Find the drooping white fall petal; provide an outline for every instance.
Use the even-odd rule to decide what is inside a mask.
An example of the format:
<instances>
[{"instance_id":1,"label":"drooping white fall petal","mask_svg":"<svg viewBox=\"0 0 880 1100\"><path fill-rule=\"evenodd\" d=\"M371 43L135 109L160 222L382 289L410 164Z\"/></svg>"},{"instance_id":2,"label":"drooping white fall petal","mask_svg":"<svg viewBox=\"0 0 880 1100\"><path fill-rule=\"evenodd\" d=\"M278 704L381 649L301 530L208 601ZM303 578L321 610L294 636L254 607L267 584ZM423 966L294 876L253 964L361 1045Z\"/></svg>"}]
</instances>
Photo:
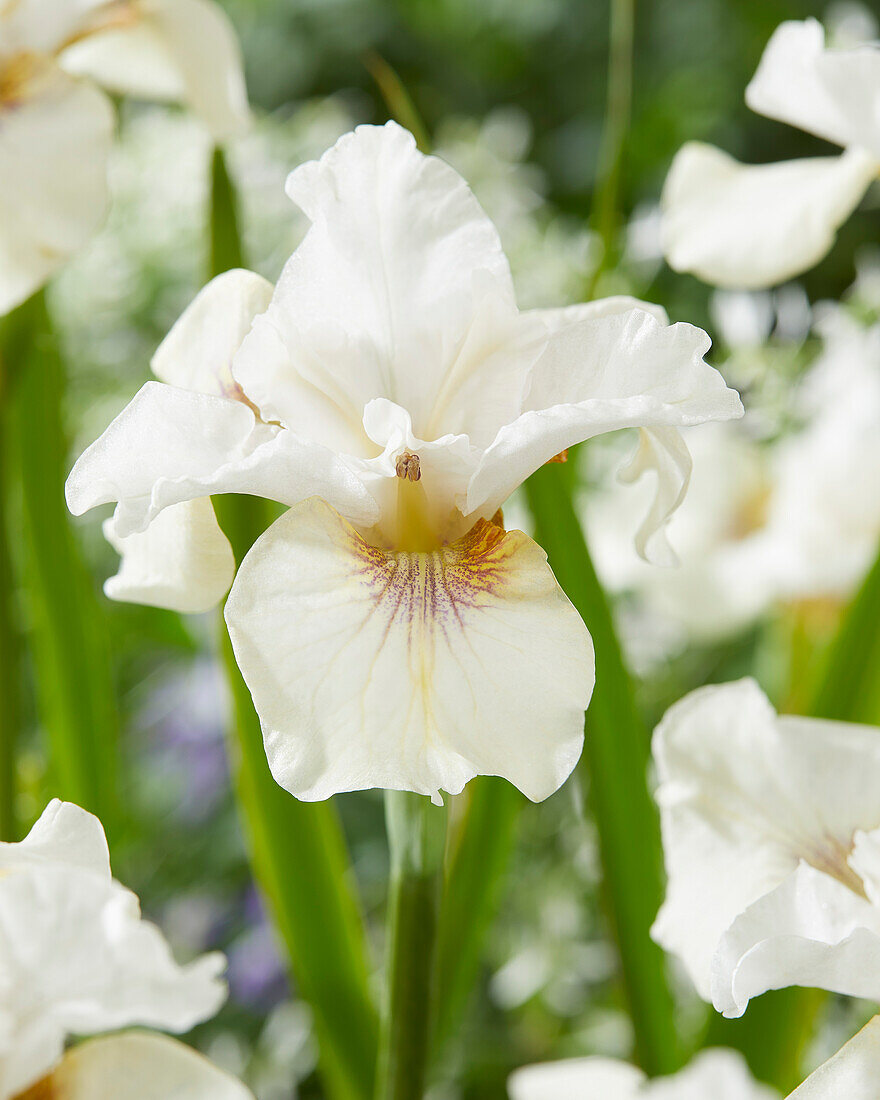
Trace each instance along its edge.
<instances>
[{"instance_id":1,"label":"drooping white fall petal","mask_svg":"<svg viewBox=\"0 0 880 1100\"><path fill-rule=\"evenodd\" d=\"M592 1057L528 1066L514 1072L507 1083L510 1100L708 1100L779 1100L779 1094L773 1089L758 1083L752 1078L742 1055L733 1050L709 1049L699 1053L689 1065L675 1074L650 1080L636 1067L608 1058Z\"/></svg>"},{"instance_id":2,"label":"drooping white fall petal","mask_svg":"<svg viewBox=\"0 0 880 1100\"><path fill-rule=\"evenodd\" d=\"M735 288L759 288L780 283L817 263L832 247L838 227L849 217L880 170L877 158L857 147L838 156L818 157L758 165L744 165L713 146L691 141L677 153L664 185L662 231L665 256L674 270L693 273L712 285Z\"/></svg>"},{"instance_id":3,"label":"drooping white fall petal","mask_svg":"<svg viewBox=\"0 0 880 1100\"><path fill-rule=\"evenodd\" d=\"M218 977L225 963L221 955L208 955L186 966L178 966L158 928L141 918L137 897L112 879L101 823L78 807L56 801L50 804L29 836L22 843L0 845L0 1097L13 1097L46 1075L60 1060L67 1036L112 1030L135 1023L183 1032L215 1012L225 998L225 987Z\"/></svg>"},{"instance_id":4,"label":"drooping white fall petal","mask_svg":"<svg viewBox=\"0 0 880 1100\"><path fill-rule=\"evenodd\" d=\"M880 1078L880 1016L875 1016L850 1040L834 1055L819 1067L790 1095L789 1100L877 1100L877 1083Z\"/></svg>"},{"instance_id":5,"label":"drooping white fall petal","mask_svg":"<svg viewBox=\"0 0 880 1100\"><path fill-rule=\"evenodd\" d=\"M880 777L880 735L870 727L776 715L754 680L696 690L669 710L654 735L654 754L660 782L658 791L668 882L667 895L652 932L656 941L680 957L701 995L727 1016L741 1016L751 996L788 985L813 985L846 994L880 999L880 909L873 903L874 831L880 828L880 816L871 775Z\"/></svg>"},{"instance_id":6,"label":"drooping white fall petal","mask_svg":"<svg viewBox=\"0 0 880 1100\"><path fill-rule=\"evenodd\" d=\"M594 682L592 646L585 626L556 583L542 549L520 532L507 533L483 521L459 542L428 552L386 552L370 546L329 505L314 499L292 509L263 535L245 558L226 608L231 640L262 720L269 764L278 783L304 800L323 799L338 791L378 787L411 790L437 797L440 789L457 794L474 775L503 775L536 802L559 788L581 754L584 714Z\"/></svg>"},{"instance_id":7,"label":"drooping white fall petal","mask_svg":"<svg viewBox=\"0 0 880 1100\"><path fill-rule=\"evenodd\" d=\"M114 126L112 106L106 96L98 89L73 79L39 57L20 60L15 84L3 90L3 59L0 55L0 316L29 297L92 236L104 218L108 199L107 164Z\"/></svg>"},{"instance_id":8,"label":"drooping white fall petal","mask_svg":"<svg viewBox=\"0 0 880 1100\"><path fill-rule=\"evenodd\" d=\"M686 488L690 460L677 432L680 425L741 415L740 399L703 360L709 338L689 325L669 325L662 312L625 298L562 310L519 312L498 235L462 179L442 161L420 154L411 135L392 123L346 134L322 159L294 170L287 189L313 223L267 303L267 284L239 272L211 283L175 327L153 363L164 384L150 382L73 468L67 498L74 512L115 500L114 532L121 537L143 532L169 506L217 492L255 492L294 507L264 535L238 573L226 614L242 670L256 700L276 778L305 799L372 784L427 792L457 791L477 772L505 775L533 798L546 797L571 771L582 741L582 712L593 686L590 640L534 544L492 522L500 505L527 475L567 446L602 432L637 425L644 439L632 469L658 473L657 498L641 536L644 548L662 547L662 527ZM502 703L488 704L491 683L503 684Z\"/></svg>"},{"instance_id":9,"label":"drooping white fall petal","mask_svg":"<svg viewBox=\"0 0 880 1100\"><path fill-rule=\"evenodd\" d=\"M70 1100L160 1100L253 1100L253 1094L240 1081L217 1068L205 1058L180 1042L160 1035L132 1032L87 1041L69 1050L47 1081L54 1091L46 1094Z\"/></svg>"},{"instance_id":10,"label":"drooping white fall petal","mask_svg":"<svg viewBox=\"0 0 880 1100\"><path fill-rule=\"evenodd\" d=\"M213 0L139 0L135 3L118 0L110 3L93 19L94 33L85 34L63 51L59 62L68 72L89 77L112 92L148 99L183 103L205 123L216 141L226 141L245 130L250 118L240 45L235 32L223 9Z\"/></svg>"},{"instance_id":11,"label":"drooping white fall petal","mask_svg":"<svg viewBox=\"0 0 880 1100\"><path fill-rule=\"evenodd\" d=\"M164 509L144 531L121 538L116 535L113 519L106 520L103 528L105 536L121 556L120 571L105 582L104 593L115 600L165 608L183 613L200 613L213 609L228 591L235 573L235 559L228 540L221 530L209 498L200 498L181 502Z\"/></svg>"},{"instance_id":12,"label":"drooping white fall petal","mask_svg":"<svg viewBox=\"0 0 880 1100\"><path fill-rule=\"evenodd\" d=\"M774 32L765 49L757 70L746 90L746 103L757 113L788 123L843 147L857 147L868 151L880 163L880 48L874 43L847 48L826 48L824 28L816 19L783 22Z\"/></svg>"}]
</instances>

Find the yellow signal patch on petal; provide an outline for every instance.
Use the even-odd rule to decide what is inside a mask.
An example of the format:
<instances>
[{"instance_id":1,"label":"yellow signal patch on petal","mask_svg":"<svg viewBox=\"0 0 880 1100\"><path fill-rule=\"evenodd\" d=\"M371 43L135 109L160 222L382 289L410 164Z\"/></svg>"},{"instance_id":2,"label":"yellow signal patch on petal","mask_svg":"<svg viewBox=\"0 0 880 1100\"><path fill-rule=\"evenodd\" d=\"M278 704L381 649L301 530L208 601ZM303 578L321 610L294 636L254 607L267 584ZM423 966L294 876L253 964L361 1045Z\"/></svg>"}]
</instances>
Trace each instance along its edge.
<instances>
[{"instance_id":1,"label":"yellow signal patch on petal","mask_svg":"<svg viewBox=\"0 0 880 1100\"><path fill-rule=\"evenodd\" d=\"M462 540L432 551L388 551L368 544L348 522L321 500L314 498L290 510L261 537L243 562L227 604L226 617L237 658L262 719L268 758L277 782L303 800L321 799L339 791L377 787L411 790L438 798L440 789L456 794L476 774L503 775L534 800L545 798L562 784L581 754L584 712L593 686L593 653L588 631L554 579L543 551L528 537L480 520Z\"/></svg>"}]
</instances>

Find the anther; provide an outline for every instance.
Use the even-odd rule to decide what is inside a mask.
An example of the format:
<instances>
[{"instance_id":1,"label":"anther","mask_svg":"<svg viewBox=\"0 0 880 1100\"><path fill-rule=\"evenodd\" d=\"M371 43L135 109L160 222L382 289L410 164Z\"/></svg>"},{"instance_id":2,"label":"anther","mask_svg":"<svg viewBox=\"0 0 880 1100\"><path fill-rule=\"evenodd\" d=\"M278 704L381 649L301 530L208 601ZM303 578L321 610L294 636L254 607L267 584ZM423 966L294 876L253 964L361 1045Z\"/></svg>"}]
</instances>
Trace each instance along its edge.
<instances>
[{"instance_id":1,"label":"anther","mask_svg":"<svg viewBox=\"0 0 880 1100\"><path fill-rule=\"evenodd\" d=\"M419 480L421 476L419 456L408 451L404 451L398 457L396 461L395 471L397 477L415 482Z\"/></svg>"}]
</instances>

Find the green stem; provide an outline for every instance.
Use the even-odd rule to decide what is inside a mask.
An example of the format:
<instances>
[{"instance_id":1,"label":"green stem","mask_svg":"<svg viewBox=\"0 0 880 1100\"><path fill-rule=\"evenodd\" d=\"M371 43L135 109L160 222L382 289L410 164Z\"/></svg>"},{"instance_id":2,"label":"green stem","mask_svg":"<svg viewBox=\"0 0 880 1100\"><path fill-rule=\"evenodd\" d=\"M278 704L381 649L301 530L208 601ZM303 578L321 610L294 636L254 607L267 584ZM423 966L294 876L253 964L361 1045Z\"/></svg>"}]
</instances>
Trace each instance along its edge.
<instances>
[{"instance_id":1,"label":"green stem","mask_svg":"<svg viewBox=\"0 0 880 1100\"><path fill-rule=\"evenodd\" d=\"M497 909L514 846L524 798L516 788L498 777L478 777L470 782L464 792L455 798L466 800L466 809L447 858L447 873L439 917L436 956L436 1011L434 1031L434 1050L437 1055L460 1023L467 999L479 971L482 945Z\"/></svg>"},{"instance_id":2,"label":"green stem","mask_svg":"<svg viewBox=\"0 0 880 1100\"><path fill-rule=\"evenodd\" d=\"M810 705L809 714L816 717L857 722L874 723L880 716L880 691L878 687L878 670L880 666L880 621L877 616L880 605L880 556L879 554L843 616L839 629L829 649L818 685Z\"/></svg>"},{"instance_id":3,"label":"green stem","mask_svg":"<svg viewBox=\"0 0 880 1100\"><path fill-rule=\"evenodd\" d=\"M370 51L365 55L364 63L377 85L392 118L412 133L420 150L427 155L431 150L431 141L426 127L411 97L399 75L387 61L375 51Z\"/></svg>"},{"instance_id":4,"label":"green stem","mask_svg":"<svg viewBox=\"0 0 880 1100\"><path fill-rule=\"evenodd\" d=\"M611 0L610 13L609 57L606 110L597 173L597 184L593 207L593 224L601 239L604 252L594 275L590 298L601 275L613 263L620 220L620 185L631 114L632 97L635 0Z\"/></svg>"},{"instance_id":5,"label":"green stem","mask_svg":"<svg viewBox=\"0 0 880 1100\"><path fill-rule=\"evenodd\" d=\"M213 277L231 269L245 267L241 237L237 196L229 174L223 149L218 146L213 151L211 170L211 191L209 276Z\"/></svg>"},{"instance_id":6,"label":"green stem","mask_svg":"<svg viewBox=\"0 0 880 1100\"><path fill-rule=\"evenodd\" d=\"M431 1036L435 939L445 832L445 810L432 806L427 797L408 792L386 791L386 819L391 860L390 890L388 916L386 1000L375 1097L379 1100L423 1100Z\"/></svg>"},{"instance_id":7,"label":"green stem","mask_svg":"<svg viewBox=\"0 0 880 1100\"><path fill-rule=\"evenodd\" d=\"M80 554L63 497L67 449L64 425L65 373L42 293L35 295L7 319L5 348L13 390L11 415L21 493L20 561L28 622L27 640L33 663L39 715L49 743L54 792L97 814L112 838L118 818L117 778L118 722L115 685L106 634L106 624L92 578Z\"/></svg>"},{"instance_id":8,"label":"green stem","mask_svg":"<svg viewBox=\"0 0 880 1100\"><path fill-rule=\"evenodd\" d=\"M603 872L603 889L606 908L620 955L623 984L633 1024L637 1059L649 1076L674 1071L681 1063L674 1019L674 1004L667 982L663 955L648 933L662 898L662 862L658 815L647 786L649 736L638 710L605 595L597 578L573 505L563 465L545 465L525 483L527 498L536 526L536 539L545 549L558 580L590 630L596 651L596 686L587 716L585 748L579 773L595 818Z\"/></svg>"},{"instance_id":9,"label":"green stem","mask_svg":"<svg viewBox=\"0 0 880 1100\"><path fill-rule=\"evenodd\" d=\"M0 841L18 840L16 812L17 780L16 768L18 739L22 717L20 652L21 642L14 606L15 583L10 545L12 530L7 512L7 503L11 497L12 483L9 467L9 455L7 362L0 356L0 697L2 701L0 708Z\"/></svg>"}]
</instances>

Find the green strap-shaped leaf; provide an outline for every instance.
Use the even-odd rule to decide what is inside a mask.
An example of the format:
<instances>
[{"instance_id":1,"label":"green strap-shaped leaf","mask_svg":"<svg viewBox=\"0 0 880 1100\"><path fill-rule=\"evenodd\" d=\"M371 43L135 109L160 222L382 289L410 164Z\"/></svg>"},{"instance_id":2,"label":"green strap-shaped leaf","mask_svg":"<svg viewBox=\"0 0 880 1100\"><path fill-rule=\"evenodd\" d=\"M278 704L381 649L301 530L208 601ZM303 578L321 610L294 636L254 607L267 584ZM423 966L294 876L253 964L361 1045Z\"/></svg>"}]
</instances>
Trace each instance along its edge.
<instances>
[{"instance_id":1,"label":"green strap-shaped leaf","mask_svg":"<svg viewBox=\"0 0 880 1100\"><path fill-rule=\"evenodd\" d=\"M638 710L615 630L607 598L598 580L573 505L565 467L553 464L542 467L526 483L527 500L535 522L537 542L546 549L554 574L591 631L596 653L596 685L586 719L586 741L579 774L596 822L602 867L604 903L619 952L622 982L633 1025L637 1060L650 1076L673 1071L680 1065L673 1001L667 982L663 955L648 934L662 898L662 863L658 815L646 783L650 737Z\"/></svg>"},{"instance_id":2,"label":"green strap-shaped leaf","mask_svg":"<svg viewBox=\"0 0 880 1100\"><path fill-rule=\"evenodd\" d=\"M369 969L364 930L343 833L334 802L301 803L274 782L267 763L260 724L246 686L237 667L224 625L223 656L233 702L231 738L236 791L249 843L253 867L287 951L298 990L313 1012L320 1050L319 1068L327 1095L334 1100L367 1100L373 1092L378 1041L378 1017L369 992ZM212 171L211 274L242 264L242 250L237 225L234 193L220 150L215 153ZM244 496L225 496L213 498L220 522L233 547L237 563L274 517L272 504L262 499Z\"/></svg>"},{"instance_id":3,"label":"green strap-shaped leaf","mask_svg":"<svg viewBox=\"0 0 880 1100\"><path fill-rule=\"evenodd\" d=\"M468 996L478 975L482 948L500 899L515 842L518 822L524 799L521 793L506 781L496 777L477 777L458 798L466 802L463 820L451 828L454 838L448 858L445 885L439 917L435 994L435 1053L440 1053L446 1041L454 1036L462 1018Z\"/></svg>"},{"instance_id":4,"label":"green strap-shaped leaf","mask_svg":"<svg viewBox=\"0 0 880 1100\"><path fill-rule=\"evenodd\" d=\"M20 526L16 559L21 565L27 622L27 641L32 661L38 712L50 748L52 792L99 815L112 842L118 823L117 778L118 719L115 684L108 652L103 614L94 582L82 558L63 496L68 449L63 420L66 375L42 294L38 293L5 320L4 355L12 400L6 422L14 441L15 471L20 488Z\"/></svg>"},{"instance_id":5,"label":"green strap-shaped leaf","mask_svg":"<svg viewBox=\"0 0 880 1100\"><path fill-rule=\"evenodd\" d=\"M829 649L821 676L812 700L809 713L816 717L866 723L880 723L880 556L878 556L843 616L836 635Z\"/></svg>"},{"instance_id":6,"label":"green strap-shaped leaf","mask_svg":"<svg viewBox=\"0 0 880 1100\"><path fill-rule=\"evenodd\" d=\"M19 838L16 810L17 786L17 750L22 719L21 662L22 643L15 605L16 583L10 545L13 529L9 506L13 482L11 474L12 460L10 437L11 411L9 407L8 365L0 350L0 840L11 841Z\"/></svg>"}]
</instances>

